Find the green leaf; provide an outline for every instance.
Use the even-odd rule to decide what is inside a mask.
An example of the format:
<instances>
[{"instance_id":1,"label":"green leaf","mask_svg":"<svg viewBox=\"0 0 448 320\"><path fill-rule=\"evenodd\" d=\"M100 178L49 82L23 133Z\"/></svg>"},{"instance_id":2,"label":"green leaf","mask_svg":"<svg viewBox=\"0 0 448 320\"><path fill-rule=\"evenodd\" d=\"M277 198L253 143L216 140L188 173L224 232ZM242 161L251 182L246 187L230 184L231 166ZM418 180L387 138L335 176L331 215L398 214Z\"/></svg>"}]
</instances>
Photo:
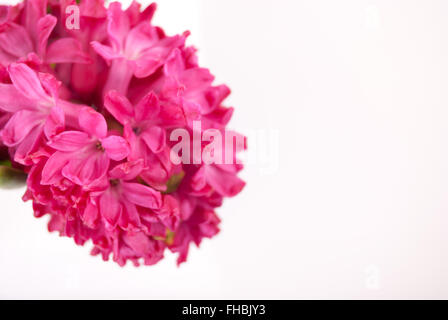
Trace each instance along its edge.
<instances>
[{"instance_id":1,"label":"green leaf","mask_svg":"<svg viewBox=\"0 0 448 320\"><path fill-rule=\"evenodd\" d=\"M13 168L9 165L2 165L4 164L0 165L0 188L5 189L13 189L21 187L25 185L26 183L27 176L23 171L16 169Z\"/></svg>"},{"instance_id":2,"label":"green leaf","mask_svg":"<svg viewBox=\"0 0 448 320\"><path fill-rule=\"evenodd\" d=\"M0 166L12 167L11 162L10 160L0 160Z\"/></svg>"}]
</instances>

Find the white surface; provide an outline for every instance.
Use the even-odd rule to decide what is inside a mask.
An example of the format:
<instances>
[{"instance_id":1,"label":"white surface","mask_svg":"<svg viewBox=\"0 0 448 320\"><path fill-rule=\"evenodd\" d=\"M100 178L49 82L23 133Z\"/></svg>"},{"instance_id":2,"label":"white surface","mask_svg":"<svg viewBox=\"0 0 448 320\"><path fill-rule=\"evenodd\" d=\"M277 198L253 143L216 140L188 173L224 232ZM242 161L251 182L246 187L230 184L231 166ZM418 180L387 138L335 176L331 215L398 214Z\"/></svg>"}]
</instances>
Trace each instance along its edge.
<instances>
[{"instance_id":1,"label":"white surface","mask_svg":"<svg viewBox=\"0 0 448 320\"><path fill-rule=\"evenodd\" d=\"M124 269L88 255L88 248L76 247L71 239L60 238L46 231L46 221L33 218L30 204L20 202L21 192L0 192L1 213L0 236L0 298L181 298L185 299L250 298L448 298L448 222L447 218L448 202L448 42L447 1L369 1L225 0L180 1L160 1L155 21L171 34L189 28L193 34L189 42L200 48L200 61L234 90L229 103L237 108L231 126L246 132L255 129L278 129L280 135L278 171L269 175L253 164L243 174L249 184L241 195L228 201L219 213L223 220L221 234L213 240L204 242L201 250L192 250L189 261L180 268L175 267L175 257L170 254L157 266L137 269L130 266Z\"/></svg>"}]
</instances>

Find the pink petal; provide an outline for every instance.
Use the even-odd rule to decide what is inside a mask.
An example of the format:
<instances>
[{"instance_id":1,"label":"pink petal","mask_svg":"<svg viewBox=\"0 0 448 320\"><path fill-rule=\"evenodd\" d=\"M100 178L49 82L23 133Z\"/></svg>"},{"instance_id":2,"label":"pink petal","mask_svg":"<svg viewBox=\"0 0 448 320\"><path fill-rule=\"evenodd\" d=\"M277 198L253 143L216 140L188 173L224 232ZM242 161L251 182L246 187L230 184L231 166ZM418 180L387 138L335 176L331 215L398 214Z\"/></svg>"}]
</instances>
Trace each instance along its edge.
<instances>
[{"instance_id":1,"label":"pink petal","mask_svg":"<svg viewBox=\"0 0 448 320\"><path fill-rule=\"evenodd\" d=\"M231 118L233 114L234 110L233 108L219 107L212 112L206 115L206 119L211 122L214 126L226 126L231 119Z\"/></svg>"},{"instance_id":2,"label":"pink petal","mask_svg":"<svg viewBox=\"0 0 448 320\"><path fill-rule=\"evenodd\" d=\"M159 219L165 226L171 230L176 230L180 222L180 215L179 202L174 197L169 195L165 195L163 201L163 205L159 211L157 215Z\"/></svg>"},{"instance_id":3,"label":"pink petal","mask_svg":"<svg viewBox=\"0 0 448 320\"><path fill-rule=\"evenodd\" d=\"M147 148L145 144L141 139L137 138L137 137L133 131L133 127L128 124L127 123L124 127L124 133L123 133L125 138L128 142L130 146L130 151L129 160L136 160L141 159L145 160L144 164L146 160L145 157Z\"/></svg>"},{"instance_id":4,"label":"pink petal","mask_svg":"<svg viewBox=\"0 0 448 320\"><path fill-rule=\"evenodd\" d=\"M141 20L144 21L151 21L155 12L157 8L157 4L154 2L155 3L151 3L146 9L141 12Z\"/></svg>"},{"instance_id":5,"label":"pink petal","mask_svg":"<svg viewBox=\"0 0 448 320\"><path fill-rule=\"evenodd\" d=\"M201 105L198 104L192 101L187 100L182 102L183 111L187 120L187 121L190 126L192 125L192 121L199 120L201 119Z\"/></svg>"},{"instance_id":6,"label":"pink petal","mask_svg":"<svg viewBox=\"0 0 448 320\"><path fill-rule=\"evenodd\" d=\"M8 29L0 33L0 47L7 52L17 58L24 57L29 53L33 51L33 45L28 33L25 28L14 23L11 23Z\"/></svg>"},{"instance_id":7,"label":"pink petal","mask_svg":"<svg viewBox=\"0 0 448 320\"><path fill-rule=\"evenodd\" d=\"M150 92L142 98L139 102L135 107L135 119L139 122L144 120L148 120L156 118L160 111L160 106L159 101L156 95L152 92Z\"/></svg>"},{"instance_id":8,"label":"pink petal","mask_svg":"<svg viewBox=\"0 0 448 320\"><path fill-rule=\"evenodd\" d=\"M91 138L86 133L78 131L65 131L53 137L48 143L49 146L57 150L66 152L70 152L78 150L86 146L90 141L91 143Z\"/></svg>"},{"instance_id":9,"label":"pink petal","mask_svg":"<svg viewBox=\"0 0 448 320\"><path fill-rule=\"evenodd\" d=\"M162 166L160 162L153 163L149 162L151 165L143 170L140 176L143 180L146 183L153 188L160 191L165 191L166 189L166 185L168 181L169 178L166 171Z\"/></svg>"},{"instance_id":10,"label":"pink petal","mask_svg":"<svg viewBox=\"0 0 448 320\"><path fill-rule=\"evenodd\" d=\"M110 91L114 90L123 95L127 95L128 87L133 75L134 66L132 61L129 61L123 58L117 59L113 61L109 70L108 77L105 85L103 89L104 94L106 94Z\"/></svg>"},{"instance_id":11,"label":"pink petal","mask_svg":"<svg viewBox=\"0 0 448 320\"><path fill-rule=\"evenodd\" d=\"M13 56L1 49L1 46L0 48L0 62L1 60L3 64L8 65L11 63L12 63L17 61L17 57Z\"/></svg>"},{"instance_id":12,"label":"pink petal","mask_svg":"<svg viewBox=\"0 0 448 320\"><path fill-rule=\"evenodd\" d=\"M57 21L57 18L49 14L47 14L47 15L39 19L38 24L38 52L41 56L45 54L47 43L50 35L56 25Z\"/></svg>"},{"instance_id":13,"label":"pink petal","mask_svg":"<svg viewBox=\"0 0 448 320\"><path fill-rule=\"evenodd\" d=\"M191 236L188 229L188 225L184 223L176 230L176 231L174 239L174 243L170 246L170 250L173 252L178 252L179 254L177 261L178 266L179 265L186 261L188 255L190 242L191 240Z\"/></svg>"},{"instance_id":14,"label":"pink petal","mask_svg":"<svg viewBox=\"0 0 448 320\"><path fill-rule=\"evenodd\" d=\"M0 128L3 128L4 126L9 120L11 116L12 115L8 113L4 113L0 111Z\"/></svg>"},{"instance_id":15,"label":"pink petal","mask_svg":"<svg viewBox=\"0 0 448 320\"><path fill-rule=\"evenodd\" d=\"M145 78L149 76L155 72L163 63L163 59L154 53L152 53L141 57L140 59L136 60L135 59L136 66L134 74L136 78Z\"/></svg>"},{"instance_id":16,"label":"pink petal","mask_svg":"<svg viewBox=\"0 0 448 320\"><path fill-rule=\"evenodd\" d=\"M30 99L37 100L48 101L49 99L48 95L45 92L40 82L38 77L35 72L26 65L21 63L12 63L8 68L12 82L16 88L21 94Z\"/></svg>"},{"instance_id":17,"label":"pink petal","mask_svg":"<svg viewBox=\"0 0 448 320\"><path fill-rule=\"evenodd\" d=\"M91 45L96 52L107 61L108 61L122 57L123 56L109 46L104 45L99 43L99 42L94 41L90 43L92 44Z\"/></svg>"},{"instance_id":18,"label":"pink petal","mask_svg":"<svg viewBox=\"0 0 448 320\"><path fill-rule=\"evenodd\" d=\"M230 88L225 85L221 85L219 86L210 88L207 92L206 91L205 97L208 103L207 105L201 105L203 109L203 113L209 113L216 109L220 106L224 99L230 95Z\"/></svg>"},{"instance_id":19,"label":"pink petal","mask_svg":"<svg viewBox=\"0 0 448 320\"><path fill-rule=\"evenodd\" d=\"M107 11L105 7L104 6L104 0L82 0L80 4L80 12L81 10L83 16L95 18L102 18L106 17L107 13Z\"/></svg>"},{"instance_id":20,"label":"pink petal","mask_svg":"<svg viewBox=\"0 0 448 320\"><path fill-rule=\"evenodd\" d=\"M10 21L11 6L4 5L0 5L0 25L2 25Z\"/></svg>"},{"instance_id":21,"label":"pink petal","mask_svg":"<svg viewBox=\"0 0 448 320\"><path fill-rule=\"evenodd\" d=\"M99 211L97 206L95 205L90 201L88 201L85 209L81 217L85 225L90 228L94 228L96 224L97 218L98 220Z\"/></svg>"},{"instance_id":22,"label":"pink petal","mask_svg":"<svg viewBox=\"0 0 448 320\"><path fill-rule=\"evenodd\" d=\"M238 194L245 186L245 182L238 177L235 173L227 172L223 170L219 169L215 166L211 165L207 165L205 168L205 176L208 184L213 188L220 194L227 197L232 197Z\"/></svg>"},{"instance_id":23,"label":"pink petal","mask_svg":"<svg viewBox=\"0 0 448 320\"><path fill-rule=\"evenodd\" d=\"M57 151L48 159L42 171L42 179L41 183L44 185L51 185L55 184L60 181L63 177L62 178L61 172L62 168L67 164L70 159L70 154L65 153Z\"/></svg>"},{"instance_id":24,"label":"pink petal","mask_svg":"<svg viewBox=\"0 0 448 320\"><path fill-rule=\"evenodd\" d=\"M115 118L118 121L122 124L124 124L132 119L134 113L132 105L126 97L113 90L114 91L109 91L105 98L104 105L106 108Z\"/></svg>"},{"instance_id":25,"label":"pink petal","mask_svg":"<svg viewBox=\"0 0 448 320\"><path fill-rule=\"evenodd\" d=\"M147 151L147 148L145 144L143 155L145 155L146 164L147 166L140 176L142 177L142 179L152 187L158 190L166 190L166 184L168 180L171 175L172 165L170 157L170 152L169 148L165 148L165 150L157 154Z\"/></svg>"},{"instance_id":26,"label":"pink petal","mask_svg":"<svg viewBox=\"0 0 448 320\"><path fill-rule=\"evenodd\" d=\"M45 118L39 113L27 110L23 110L15 113L5 126L2 132L2 139L4 144L10 147L15 146L23 141L28 134L38 126L43 124Z\"/></svg>"},{"instance_id":27,"label":"pink petal","mask_svg":"<svg viewBox=\"0 0 448 320\"><path fill-rule=\"evenodd\" d=\"M158 116L159 121L165 125L163 126L172 127L181 127L186 126L187 122L186 121L185 114L182 107L176 104L170 103L164 103L162 109L161 107L160 112Z\"/></svg>"},{"instance_id":28,"label":"pink petal","mask_svg":"<svg viewBox=\"0 0 448 320\"><path fill-rule=\"evenodd\" d=\"M220 220L213 211L203 209L198 212L198 209L194 216L190 218L189 224L197 224L199 228L199 233L193 234L194 239L195 243L199 245L203 237L211 237L215 235L219 232L219 226Z\"/></svg>"},{"instance_id":29,"label":"pink petal","mask_svg":"<svg viewBox=\"0 0 448 320\"><path fill-rule=\"evenodd\" d=\"M130 6L125 10L125 14L129 17L130 25L132 26L137 24L140 20L140 12L141 6L137 1L133 0Z\"/></svg>"},{"instance_id":30,"label":"pink petal","mask_svg":"<svg viewBox=\"0 0 448 320\"><path fill-rule=\"evenodd\" d=\"M140 160L128 162L118 165L113 169L109 172L109 176L114 179L120 179L126 181L132 180L136 178L141 172L143 169L143 160L140 159Z\"/></svg>"},{"instance_id":31,"label":"pink petal","mask_svg":"<svg viewBox=\"0 0 448 320\"><path fill-rule=\"evenodd\" d=\"M144 185L135 183L124 183L123 181L122 186L125 197L131 202L137 205L148 208L153 209L157 209L161 207L162 203L162 198L160 192L156 191L153 189Z\"/></svg>"},{"instance_id":32,"label":"pink petal","mask_svg":"<svg viewBox=\"0 0 448 320\"><path fill-rule=\"evenodd\" d=\"M181 74L184 72L185 68L185 64L180 50L176 48L173 51L167 60L164 66L164 74L169 77L173 78L175 81L179 81Z\"/></svg>"},{"instance_id":33,"label":"pink petal","mask_svg":"<svg viewBox=\"0 0 448 320\"><path fill-rule=\"evenodd\" d=\"M122 160L128 156L130 151L129 146L125 139L121 137L117 136L109 136L109 137L102 139L101 138L101 143L105 150L108 156L113 160L118 161Z\"/></svg>"},{"instance_id":34,"label":"pink petal","mask_svg":"<svg viewBox=\"0 0 448 320\"><path fill-rule=\"evenodd\" d=\"M88 107L85 107L80 110L79 117L79 124L81 128L92 136L98 138L104 138L107 134L107 125L106 121L103 116L92 108Z\"/></svg>"},{"instance_id":35,"label":"pink petal","mask_svg":"<svg viewBox=\"0 0 448 320\"><path fill-rule=\"evenodd\" d=\"M202 68L194 68L183 71L179 81L186 86L187 91L199 92L208 88L212 84L214 77L208 69Z\"/></svg>"},{"instance_id":36,"label":"pink petal","mask_svg":"<svg viewBox=\"0 0 448 320\"><path fill-rule=\"evenodd\" d=\"M16 112L23 109L32 109L36 108L36 103L22 95L13 85L9 84L4 84L0 83L0 109L9 112Z\"/></svg>"},{"instance_id":37,"label":"pink petal","mask_svg":"<svg viewBox=\"0 0 448 320\"><path fill-rule=\"evenodd\" d=\"M91 63L92 61L88 55L83 52L81 44L78 40L71 38L60 38L49 45L47 52L46 59L46 63Z\"/></svg>"},{"instance_id":38,"label":"pink petal","mask_svg":"<svg viewBox=\"0 0 448 320\"><path fill-rule=\"evenodd\" d=\"M79 157L73 159L74 154L72 154L72 158L67 165L63 168L62 173L63 176L75 183L82 186L89 186L93 183L97 183L97 181L104 178L108 170L110 161L108 157L103 153L98 152L90 155L82 155Z\"/></svg>"},{"instance_id":39,"label":"pink petal","mask_svg":"<svg viewBox=\"0 0 448 320\"><path fill-rule=\"evenodd\" d=\"M187 34L181 36L167 37L155 43L143 50L135 61L137 66L134 75L138 78L143 78L148 76L152 74L158 68L163 65L170 55L173 50L178 47L182 45L185 41Z\"/></svg>"},{"instance_id":40,"label":"pink petal","mask_svg":"<svg viewBox=\"0 0 448 320\"><path fill-rule=\"evenodd\" d=\"M205 166L202 166L193 176L190 183L193 190L198 191L199 191L206 187L207 181L206 182L205 170Z\"/></svg>"},{"instance_id":41,"label":"pink petal","mask_svg":"<svg viewBox=\"0 0 448 320\"><path fill-rule=\"evenodd\" d=\"M31 1L25 1L25 8L26 14L24 18L24 24L26 28L30 34L32 39L38 39L37 30L37 22L41 17L45 16L47 7L47 0L33 0Z\"/></svg>"},{"instance_id":42,"label":"pink petal","mask_svg":"<svg viewBox=\"0 0 448 320\"><path fill-rule=\"evenodd\" d=\"M106 190L108 191L104 192L100 198L99 205L99 211L101 215L113 229L116 225L118 220L122 213L122 206L121 204L111 190Z\"/></svg>"},{"instance_id":43,"label":"pink petal","mask_svg":"<svg viewBox=\"0 0 448 320\"><path fill-rule=\"evenodd\" d=\"M139 56L143 50L144 50L155 45L159 40L158 34L156 28L151 25L149 21L144 21L135 27L127 34L124 51L127 53L128 58Z\"/></svg>"},{"instance_id":44,"label":"pink petal","mask_svg":"<svg viewBox=\"0 0 448 320\"><path fill-rule=\"evenodd\" d=\"M62 100L57 100L57 106L62 108L64 112L65 116L65 122L67 126L77 129L81 129L79 125L79 116L83 108L89 108L89 107L77 103L73 103L68 101Z\"/></svg>"},{"instance_id":45,"label":"pink petal","mask_svg":"<svg viewBox=\"0 0 448 320\"><path fill-rule=\"evenodd\" d=\"M60 232L62 233L65 227L65 221L64 217L53 215L52 215L49 222L48 223L48 230L51 232L56 232L54 231Z\"/></svg>"},{"instance_id":46,"label":"pink petal","mask_svg":"<svg viewBox=\"0 0 448 320\"><path fill-rule=\"evenodd\" d=\"M66 66L71 67L71 75L67 75L72 79L66 81L70 81L73 88L82 94L90 94L97 88L99 79L101 79L102 75L100 72L101 65L97 63L93 64L75 64L72 66L67 63ZM70 67L67 71L70 73Z\"/></svg>"},{"instance_id":47,"label":"pink petal","mask_svg":"<svg viewBox=\"0 0 448 320\"><path fill-rule=\"evenodd\" d=\"M107 14L108 14L108 23L107 30L112 43L115 49L119 51L123 48L123 44L124 40L128 33L130 28L130 24L129 17L123 12L121 7L121 3L117 2L112 2L109 7Z\"/></svg>"},{"instance_id":48,"label":"pink petal","mask_svg":"<svg viewBox=\"0 0 448 320\"><path fill-rule=\"evenodd\" d=\"M133 203L126 201L125 200L122 204L124 209L120 218L120 222L119 223L121 228L127 230L139 227L141 225L140 218L139 214L136 207Z\"/></svg>"},{"instance_id":49,"label":"pink petal","mask_svg":"<svg viewBox=\"0 0 448 320\"><path fill-rule=\"evenodd\" d=\"M26 166L29 166L33 164L32 154L38 150L44 143L42 131L42 127L35 127L25 138L18 146L14 154L14 161Z\"/></svg>"},{"instance_id":50,"label":"pink petal","mask_svg":"<svg viewBox=\"0 0 448 320\"><path fill-rule=\"evenodd\" d=\"M153 126L146 130L140 135L147 145L152 152L157 153L161 152L165 147L166 145L166 134L165 130L157 126Z\"/></svg>"},{"instance_id":51,"label":"pink petal","mask_svg":"<svg viewBox=\"0 0 448 320\"><path fill-rule=\"evenodd\" d=\"M56 79L56 77L50 74L46 73L39 73L38 76L41 83L43 87L50 95L52 97L57 100L59 90L61 87L61 83L60 81Z\"/></svg>"},{"instance_id":52,"label":"pink petal","mask_svg":"<svg viewBox=\"0 0 448 320\"><path fill-rule=\"evenodd\" d=\"M152 247L149 239L148 236L141 232L133 233L135 232L130 232L123 235L123 239L129 247L130 247L138 254L143 256L144 255L148 254Z\"/></svg>"},{"instance_id":53,"label":"pink petal","mask_svg":"<svg viewBox=\"0 0 448 320\"><path fill-rule=\"evenodd\" d=\"M55 135L59 133L64 130L65 124L65 116L63 111L62 108L58 107L53 107L49 116L47 117L46 122L44 128L44 132L47 139L50 139Z\"/></svg>"}]
</instances>

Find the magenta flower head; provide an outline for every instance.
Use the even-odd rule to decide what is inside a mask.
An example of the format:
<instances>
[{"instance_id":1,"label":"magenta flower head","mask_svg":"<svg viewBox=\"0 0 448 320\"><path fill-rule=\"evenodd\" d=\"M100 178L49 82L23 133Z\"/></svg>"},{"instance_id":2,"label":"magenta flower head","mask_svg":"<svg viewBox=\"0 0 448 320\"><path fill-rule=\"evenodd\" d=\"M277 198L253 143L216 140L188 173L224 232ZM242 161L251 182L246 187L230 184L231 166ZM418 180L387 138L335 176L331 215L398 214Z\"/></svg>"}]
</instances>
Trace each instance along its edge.
<instances>
[{"instance_id":1,"label":"magenta flower head","mask_svg":"<svg viewBox=\"0 0 448 320\"><path fill-rule=\"evenodd\" d=\"M50 216L49 230L71 238L80 246L91 240L93 245L92 254L99 255L105 260L112 259L122 266L127 263L151 265L161 260L167 250L178 254L178 264L186 261L190 244L200 245L203 239L215 236L219 231L220 220L216 212L225 198L237 195L246 184L237 176L242 167L235 154L246 148L245 137L225 129L234 111L222 103L231 92L226 85L213 85L214 78L210 71L199 66L195 48L185 46L189 32L171 36L150 22L157 6L153 4L143 10L136 1L125 10L119 2L113 2L106 8L103 0L26 0L15 6L1 6L0 15L0 182L15 177L26 178L27 189L23 199L32 202L35 217Z\"/></svg>"}]
</instances>

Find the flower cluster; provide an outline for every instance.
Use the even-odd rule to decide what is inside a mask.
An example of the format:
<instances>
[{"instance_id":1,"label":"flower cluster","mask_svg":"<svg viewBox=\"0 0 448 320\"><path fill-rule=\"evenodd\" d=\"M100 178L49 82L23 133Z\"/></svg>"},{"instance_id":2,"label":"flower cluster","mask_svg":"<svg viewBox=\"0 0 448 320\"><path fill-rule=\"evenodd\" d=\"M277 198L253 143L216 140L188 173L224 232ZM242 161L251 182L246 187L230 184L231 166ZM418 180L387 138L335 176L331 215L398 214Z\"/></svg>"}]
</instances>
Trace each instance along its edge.
<instances>
[{"instance_id":1,"label":"flower cluster","mask_svg":"<svg viewBox=\"0 0 448 320\"><path fill-rule=\"evenodd\" d=\"M171 37L151 22L156 7L154 3L143 10L136 1L124 10L119 2L112 2L107 9L102 0L26 0L15 6L0 6L0 149L5 149L13 167L27 173L27 189L23 199L32 201L35 217L50 215L49 230L74 239L80 246L90 240L93 245L92 253L125 265L128 260L136 264L152 265L161 260L166 249L179 254L178 263L185 262L191 242L199 246L202 239L212 237L218 233L220 220L214 210L222 204L223 197L233 197L243 189L245 183L236 175L242 168L241 164L198 163L186 164L172 161L174 144L169 138L172 132L180 128L193 132L193 122L200 121L203 129L215 129L223 133L234 109L221 105L230 92L226 85L213 86L214 78L207 69L199 67L195 48L184 45L189 32ZM79 28L71 28L66 19L79 19ZM71 11L80 16L70 17ZM207 142L200 145L207 149Z\"/></svg>"}]
</instances>

